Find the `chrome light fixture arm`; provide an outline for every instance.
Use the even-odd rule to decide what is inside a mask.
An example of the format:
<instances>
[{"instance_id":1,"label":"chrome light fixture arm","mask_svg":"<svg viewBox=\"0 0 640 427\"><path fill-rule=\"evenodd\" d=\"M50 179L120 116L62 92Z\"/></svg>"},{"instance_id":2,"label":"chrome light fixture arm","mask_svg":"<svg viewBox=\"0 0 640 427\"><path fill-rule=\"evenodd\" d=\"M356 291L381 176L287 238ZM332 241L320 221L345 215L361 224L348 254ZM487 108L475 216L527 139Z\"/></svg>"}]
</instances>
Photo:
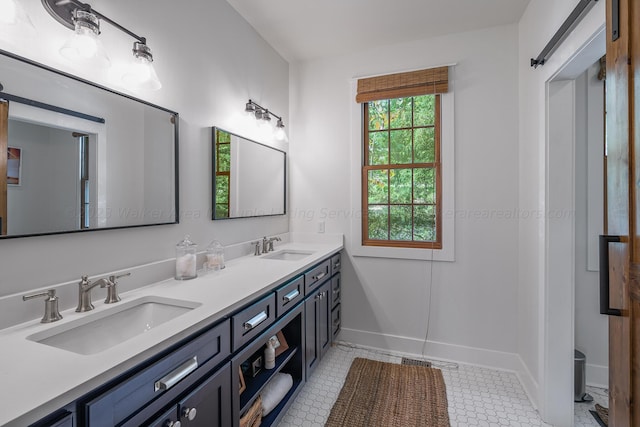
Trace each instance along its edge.
<instances>
[{"instance_id":1,"label":"chrome light fixture arm","mask_svg":"<svg viewBox=\"0 0 640 427\"><path fill-rule=\"evenodd\" d=\"M73 16L74 10L79 9L96 15L99 19L103 20L142 43L146 45L146 38L139 36L111 19L92 8L89 4L76 0L42 0L43 5L49 14L60 23L71 29L74 29L75 25Z\"/></svg>"}]
</instances>

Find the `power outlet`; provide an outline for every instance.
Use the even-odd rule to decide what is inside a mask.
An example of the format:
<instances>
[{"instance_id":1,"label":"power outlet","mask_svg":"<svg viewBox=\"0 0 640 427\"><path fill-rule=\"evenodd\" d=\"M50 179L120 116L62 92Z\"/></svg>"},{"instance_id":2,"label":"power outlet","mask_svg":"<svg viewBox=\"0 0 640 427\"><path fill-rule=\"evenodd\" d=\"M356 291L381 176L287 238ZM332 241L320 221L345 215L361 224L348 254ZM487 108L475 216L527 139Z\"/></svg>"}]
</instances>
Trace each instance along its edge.
<instances>
[{"instance_id":1,"label":"power outlet","mask_svg":"<svg viewBox=\"0 0 640 427\"><path fill-rule=\"evenodd\" d=\"M320 233L325 233L325 222L323 221L319 221L317 225L317 232Z\"/></svg>"}]
</instances>

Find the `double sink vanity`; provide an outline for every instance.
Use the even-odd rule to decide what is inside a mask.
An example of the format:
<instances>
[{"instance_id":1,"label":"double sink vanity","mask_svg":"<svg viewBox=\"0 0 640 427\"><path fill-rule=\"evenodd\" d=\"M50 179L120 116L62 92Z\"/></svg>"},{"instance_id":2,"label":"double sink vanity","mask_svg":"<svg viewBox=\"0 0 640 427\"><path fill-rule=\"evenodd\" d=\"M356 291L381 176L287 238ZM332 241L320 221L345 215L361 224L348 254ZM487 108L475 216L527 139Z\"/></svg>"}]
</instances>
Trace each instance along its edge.
<instances>
[{"instance_id":1,"label":"double sink vanity","mask_svg":"<svg viewBox=\"0 0 640 427\"><path fill-rule=\"evenodd\" d=\"M169 427L192 426L240 426L240 417L254 405L268 383L276 374L287 373L294 382L284 396L262 421L263 426L270 426L281 418L332 342L340 327L340 273L342 236L326 237L319 243L310 241L286 243L263 255L246 255L228 261L225 269L184 281L169 279L122 293L120 303L106 304L101 301L102 291L94 290L95 309L84 313L62 310L63 319L50 323L40 323L39 318L0 330L3 363L0 367L0 381L5 385L0 392L4 409L0 413L0 426L158 426ZM261 355L272 337L279 337L283 347L276 354L274 368L267 369Z\"/></svg>"}]
</instances>

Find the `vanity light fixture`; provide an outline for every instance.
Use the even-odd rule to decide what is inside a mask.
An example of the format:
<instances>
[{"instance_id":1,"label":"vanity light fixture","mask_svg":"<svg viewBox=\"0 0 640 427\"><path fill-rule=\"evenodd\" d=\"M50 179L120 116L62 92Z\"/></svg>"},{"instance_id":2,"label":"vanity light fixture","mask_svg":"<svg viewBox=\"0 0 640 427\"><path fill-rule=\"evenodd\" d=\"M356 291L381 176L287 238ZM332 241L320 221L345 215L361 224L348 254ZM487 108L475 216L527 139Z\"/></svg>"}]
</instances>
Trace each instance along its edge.
<instances>
[{"instance_id":1,"label":"vanity light fixture","mask_svg":"<svg viewBox=\"0 0 640 427\"><path fill-rule=\"evenodd\" d=\"M271 115L277 119L276 128L274 132L274 136L277 140L284 141L288 140L286 133L284 130L284 125L282 117L277 115L265 108L261 106L249 99L245 106L245 113L254 115L255 119L259 121L261 125L271 126Z\"/></svg>"},{"instance_id":2,"label":"vanity light fixture","mask_svg":"<svg viewBox=\"0 0 640 427\"><path fill-rule=\"evenodd\" d=\"M106 67L111 64L98 37L100 33L100 20L104 21L135 39L133 46L133 58L122 78L124 84L133 89L141 89L156 90L161 88L161 84L153 66L153 57L151 49L147 45L146 38L137 35L94 9L90 5L77 0L42 0L43 6L54 19L63 25L74 30L74 34L61 49L61 55L73 60L88 61L100 66ZM0 0L2 2L14 0Z\"/></svg>"},{"instance_id":3,"label":"vanity light fixture","mask_svg":"<svg viewBox=\"0 0 640 427\"><path fill-rule=\"evenodd\" d=\"M60 50L61 55L70 60L75 61L89 61L102 69L110 66L110 60L101 42L98 37L100 33L100 23L98 18L94 12L78 9L74 9L72 18L74 23L74 33L67 41Z\"/></svg>"}]
</instances>

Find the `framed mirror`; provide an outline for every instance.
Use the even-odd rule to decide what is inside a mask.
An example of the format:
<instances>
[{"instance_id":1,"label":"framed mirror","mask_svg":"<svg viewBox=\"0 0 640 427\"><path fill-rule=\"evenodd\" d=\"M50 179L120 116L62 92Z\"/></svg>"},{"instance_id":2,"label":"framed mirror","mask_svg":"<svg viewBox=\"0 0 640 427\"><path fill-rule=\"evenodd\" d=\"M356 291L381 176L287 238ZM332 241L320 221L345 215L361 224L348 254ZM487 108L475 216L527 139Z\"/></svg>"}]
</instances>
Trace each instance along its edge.
<instances>
[{"instance_id":1,"label":"framed mirror","mask_svg":"<svg viewBox=\"0 0 640 427\"><path fill-rule=\"evenodd\" d=\"M212 199L213 220L265 216L282 215L286 214L286 152L267 146L213 126Z\"/></svg>"},{"instance_id":2,"label":"framed mirror","mask_svg":"<svg viewBox=\"0 0 640 427\"><path fill-rule=\"evenodd\" d=\"M1 238L7 238L178 223L178 113L114 91L0 50L0 170L0 198Z\"/></svg>"}]
</instances>

